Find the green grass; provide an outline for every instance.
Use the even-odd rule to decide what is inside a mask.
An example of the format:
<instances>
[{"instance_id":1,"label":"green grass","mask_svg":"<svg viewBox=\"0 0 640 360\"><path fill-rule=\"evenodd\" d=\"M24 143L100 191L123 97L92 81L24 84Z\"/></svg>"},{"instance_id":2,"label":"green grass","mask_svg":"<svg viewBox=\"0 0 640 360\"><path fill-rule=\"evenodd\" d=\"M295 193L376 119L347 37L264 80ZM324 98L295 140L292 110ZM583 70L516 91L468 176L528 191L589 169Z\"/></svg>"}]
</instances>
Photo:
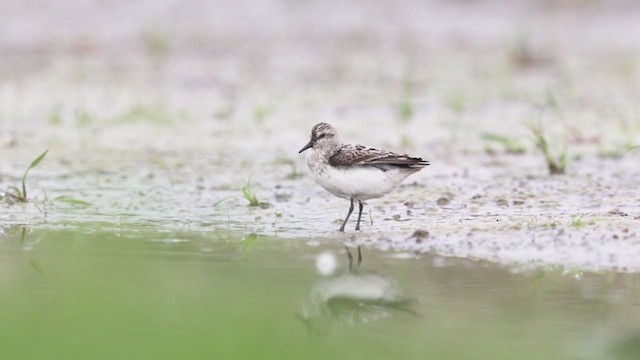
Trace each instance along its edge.
<instances>
[{"instance_id":1,"label":"green grass","mask_svg":"<svg viewBox=\"0 0 640 360\"><path fill-rule=\"evenodd\" d=\"M213 204L212 206L214 207L218 207L220 205L225 201L231 198L233 198L233 196L229 196L218 200L214 203Z\"/></svg>"},{"instance_id":2,"label":"green grass","mask_svg":"<svg viewBox=\"0 0 640 360\"><path fill-rule=\"evenodd\" d=\"M582 216L578 216L576 217L571 219L570 224L572 227L577 228L581 228L587 225Z\"/></svg>"},{"instance_id":3,"label":"green grass","mask_svg":"<svg viewBox=\"0 0 640 360\"><path fill-rule=\"evenodd\" d=\"M482 135L482 139L488 142L493 142L502 145L506 152L512 154L522 154L526 152L526 149L518 139L511 137L490 133L487 133Z\"/></svg>"},{"instance_id":4,"label":"green grass","mask_svg":"<svg viewBox=\"0 0 640 360\"><path fill-rule=\"evenodd\" d=\"M250 233L242 239L241 244L242 242L242 250L245 251L250 250L256 246L260 237L261 236L254 233Z\"/></svg>"},{"instance_id":5,"label":"green grass","mask_svg":"<svg viewBox=\"0 0 640 360\"><path fill-rule=\"evenodd\" d=\"M414 148L416 146L415 145L411 138L408 134L405 133L400 136L400 148L407 151Z\"/></svg>"},{"instance_id":6,"label":"green grass","mask_svg":"<svg viewBox=\"0 0 640 360\"><path fill-rule=\"evenodd\" d=\"M410 121L414 114L414 111L412 101L409 97L404 97L401 102L399 112L399 114L401 121L406 122Z\"/></svg>"},{"instance_id":7,"label":"green grass","mask_svg":"<svg viewBox=\"0 0 640 360\"><path fill-rule=\"evenodd\" d=\"M564 174L568 165L568 161L566 148L561 151L560 154L556 155L552 153L550 145L541 123L537 125L533 124L528 124L527 126L534 138L534 142L536 146L540 151L544 157L550 175Z\"/></svg>"},{"instance_id":8,"label":"green grass","mask_svg":"<svg viewBox=\"0 0 640 360\"><path fill-rule=\"evenodd\" d=\"M251 183L251 178L250 176L246 183L241 189L242 194L245 199L249 202L249 206L254 207L259 207L265 209L271 205L267 202L263 201L259 201L256 191Z\"/></svg>"},{"instance_id":9,"label":"green grass","mask_svg":"<svg viewBox=\"0 0 640 360\"><path fill-rule=\"evenodd\" d=\"M638 146L633 146L628 148L623 155L623 156L630 152L634 151L638 149L640 149L640 145L636 145Z\"/></svg>"},{"instance_id":10,"label":"green grass","mask_svg":"<svg viewBox=\"0 0 640 360\"><path fill-rule=\"evenodd\" d=\"M402 93L398 111L399 118L401 122L409 122L413 117L415 113L414 108L412 97L413 97L413 89L414 85L413 82L409 76L406 76L403 81L402 88Z\"/></svg>"},{"instance_id":11,"label":"green grass","mask_svg":"<svg viewBox=\"0 0 640 360\"><path fill-rule=\"evenodd\" d=\"M11 192L8 191L4 193L14 201L21 202L28 202L27 188L26 184L28 175L31 170L40 164L47 154L49 150L46 150L36 158L32 162L26 170L23 175L21 183L21 189L15 186L10 187L9 189Z\"/></svg>"},{"instance_id":12,"label":"green grass","mask_svg":"<svg viewBox=\"0 0 640 360\"><path fill-rule=\"evenodd\" d=\"M597 155L601 158L607 158L618 159L623 157L630 152L640 148L640 146L635 146L631 140L621 142L611 145L607 147L602 147L598 150Z\"/></svg>"},{"instance_id":13,"label":"green grass","mask_svg":"<svg viewBox=\"0 0 640 360\"><path fill-rule=\"evenodd\" d=\"M54 199L54 201L80 206L92 206L92 204L86 201L81 200L73 198L66 196L59 196Z\"/></svg>"},{"instance_id":14,"label":"green grass","mask_svg":"<svg viewBox=\"0 0 640 360\"><path fill-rule=\"evenodd\" d=\"M258 206L259 204L259 200L257 196L257 193L251 183L251 178L249 178L246 183L241 189L244 198L249 202L249 206Z\"/></svg>"}]
</instances>

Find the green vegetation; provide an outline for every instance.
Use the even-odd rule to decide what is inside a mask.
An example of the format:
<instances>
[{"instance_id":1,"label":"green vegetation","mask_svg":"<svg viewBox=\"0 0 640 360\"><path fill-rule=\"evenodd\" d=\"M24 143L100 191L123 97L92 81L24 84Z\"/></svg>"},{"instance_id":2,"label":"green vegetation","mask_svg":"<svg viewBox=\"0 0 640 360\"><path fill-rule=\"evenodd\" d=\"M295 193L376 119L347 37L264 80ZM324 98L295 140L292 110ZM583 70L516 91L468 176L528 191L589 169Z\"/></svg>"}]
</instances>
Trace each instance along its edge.
<instances>
[{"instance_id":1,"label":"green vegetation","mask_svg":"<svg viewBox=\"0 0 640 360\"><path fill-rule=\"evenodd\" d=\"M548 139L545 134L541 122L539 125L529 124L528 128L533 135L536 146L544 156L550 175L561 174L565 174L568 163L567 153L565 148L559 155L554 155L551 150Z\"/></svg>"},{"instance_id":2,"label":"green vegetation","mask_svg":"<svg viewBox=\"0 0 640 360\"><path fill-rule=\"evenodd\" d=\"M526 152L526 149L518 139L510 137L491 133L487 133L482 135L482 139L488 142L493 142L502 145L504 149L507 153L514 154L521 154Z\"/></svg>"},{"instance_id":3,"label":"green vegetation","mask_svg":"<svg viewBox=\"0 0 640 360\"><path fill-rule=\"evenodd\" d=\"M28 174L30 170L34 168L44 159L47 154L49 150L46 150L36 158L32 162L25 172L21 180L22 190L15 186L10 187L9 190L13 192L6 191L5 193L11 200L19 202L27 202L28 200L26 183Z\"/></svg>"},{"instance_id":4,"label":"green vegetation","mask_svg":"<svg viewBox=\"0 0 640 360\"><path fill-rule=\"evenodd\" d=\"M400 138L400 145L402 149L411 149L414 147L414 143L411 139L411 137L407 134L402 134Z\"/></svg>"},{"instance_id":5,"label":"green vegetation","mask_svg":"<svg viewBox=\"0 0 640 360\"><path fill-rule=\"evenodd\" d=\"M54 199L54 201L70 204L72 205L85 206L92 206L92 204L86 201L81 200L65 196L59 196Z\"/></svg>"},{"instance_id":6,"label":"green vegetation","mask_svg":"<svg viewBox=\"0 0 640 360\"><path fill-rule=\"evenodd\" d=\"M400 118L403 122L407 122L413 117L414 113L414 111L412 103L410 98L408 97L404 97L401 102L399 112Z\"/></svg>"},{"instance_id":7,"label":"green vegetation","mask_svg":"<svg viewBox=\"0 0 640 360\"><path fill-rule=\"evenodd\" d=\"M413 118L414 114L414 109L412 97L413 95L413 82L410 77L407 76L403 81L402 90L402 96L400 101L399 110L399 119L403 122L408 122Z\"/></svg>"},{"instance_id":8,"label":"green vegetation","mask_svg":"<svg viewBox=\"0 0 640 360\"><path fill-rule=\"evenodd\" d=\"M212 206L215 207L219 206L220 205L225 201L233 197L234 196L227 196L229 197L225 197L216 201L217 202L214 202Z\"/></svg>"},{"instance_id":9,"label":"green vegetation","mask_svg":"<svg viewBox=\"0 0 640 360\"><path fill-rule=\"evenodd\" d=\"M254 207L259 206L259 200L257 196L257 194L251 183L251 178L250 176L246 183L241 189L244 198L249 202L249 206L250 206Z\"/></svg>"},{"instance_id":10,"label":"green vegetation","mask_svg":"<svg viewBox=\"0 0 640 360\"><path fill-rule=\"evenodd\" d=\"M245 251L249 250L255 247L260 237L260 236L254 233L250 233L242 239L241 244L242 242L242 250Z\"/></svg>"},{"instance_id":11,"label":"green vegetation","mask_svg":"<svg viewBox=\"0 0 640 360\"><path fill-rule=\"evenodd\" d=\"M576 217L572 218L570 224L572 227L579 228L586 226L586 223L581 215Z\"/></svg>"},{"instance_id":12,"label":"green vegetation","mask_svg":"<svg viewBox=\"0 0 640 360\"><path fill-rule=\"evenodd\" d=\"M560 116L561 120L564 118L562 109L558 100L552 91L547 91L545 97L544 103L541 108L538 122L533 124L533 122L526 124L528 128L533 136L535 145L544 157L550 175L565 174L568 164L567 144L559 153L554 153L550 144L549 138L545 132L543 125L543 117L545 109L550 109Z\"/></svg>"},{"instance_id":13,"label":"green vegetation","mask_svg":"<svg viewBox=\"0 0 640 360\"><path fill-rule=\"evenodd\" d=\"M602 147L598 149L597 154L600 158L608 158L617 159L621 158L630 152L636 149L640 148L640 146L635 146L630 138L629 140L620 142L610 145L606 147Z\"/></svg>"},{"instance_id":14,"label":"green vegetation","mask_svg":"<svg viewBox=\"0 0 640 360\"><path fill-rule=\"evenodd\" d=\"M633 146L627 149L623 155L625 155L630 152L634 151L638 149L640 149L640 145L636 145L638 146Z\"/></svg>"},{"instance_id":15,"label":"green vegetation","mask_svg":"<svg viewBox=\"0 0 640 360\"><path fill-rule=\"evenodd\" d=\"M249 207L259 207L265 209L270 207L269 202L263 201L259 201L256 191L251 183L251 178L250 176L246 183L241 189L242 194L245 199L249 202Z\"/></svg>"}]
</instances>

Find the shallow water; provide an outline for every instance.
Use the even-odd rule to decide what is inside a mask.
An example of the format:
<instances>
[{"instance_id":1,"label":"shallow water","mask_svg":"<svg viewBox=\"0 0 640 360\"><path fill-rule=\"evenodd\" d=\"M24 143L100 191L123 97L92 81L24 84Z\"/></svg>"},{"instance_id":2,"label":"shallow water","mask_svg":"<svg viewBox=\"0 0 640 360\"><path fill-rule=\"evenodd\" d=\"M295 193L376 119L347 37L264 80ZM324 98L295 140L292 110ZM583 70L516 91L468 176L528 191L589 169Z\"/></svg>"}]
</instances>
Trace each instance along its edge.
<instances>
[{"instance_id":1,"label":"shallow water","mask_svg":"<svg viewBox=\"0 0 640 360\"><path fill-rule=\"evenodd\" d=\"M301 239L294 241L249 234L241 236L223 230L204 232L172 232L123 226L107 231L96 231L87 226L71 230L32 230L16 226L0 236L0 340L4 359L118 358L341 358L360 359L395 358L515 359L633 359L640 348L640 291L636 285L637 275L611 273L605 274L562 273L557 271L520 271L485 262L384 252L363 247L363 263L349 273L346 252L336 239Z\"/></svg>"}]
</instances>

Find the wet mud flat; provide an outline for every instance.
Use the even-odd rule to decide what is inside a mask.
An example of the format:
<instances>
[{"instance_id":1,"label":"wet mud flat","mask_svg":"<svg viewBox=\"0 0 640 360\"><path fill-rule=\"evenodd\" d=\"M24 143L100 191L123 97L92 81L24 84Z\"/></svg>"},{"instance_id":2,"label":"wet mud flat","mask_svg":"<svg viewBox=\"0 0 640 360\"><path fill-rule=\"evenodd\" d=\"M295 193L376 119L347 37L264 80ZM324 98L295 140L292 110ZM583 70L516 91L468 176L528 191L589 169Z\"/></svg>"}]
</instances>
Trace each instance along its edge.
<instances>
[{"instance_id":1,"label":"wet mud flat","mask_svg":"<svg viewBox=\"0 0 640 360\"><path fill-rule=\"evenodd\" d=\"M256 19L291 19L270 27L228 20L212 22L191 10L169 30L154 25L170 16L170 10L160 11L150 20L115 29L98 21L99 33L80 21L43 34L29 24L9 20L0 42L0 111L0 189L18 185L25 167L45 149L51 149L45 160L29 176L30 193L41 209L29 204L0 204L0 220L4 229L25 225L35 229L91 226L103 230L131 224L166 231L206 231L219 228L236 234L254 234L307 243L344 242L397 251L404 255L440 254L531 266L555 266L592 271L638 271L640 267L638 182L640 151L626 151L640 142L640 119L636 100L640 97L640 29L633 17L640 9L621 1L598 8L540 7L529 1L513 8L482 1L481 20L458 13L459 6L431 2L394 9L393 25L380 27L388 12L371 10L359 1L340 9L343 16L334 24L326 24L331 9L309 3L299 8L268 6L252 16ZM338 234L336 221L345 215L348 204L327 194L314 184L297 150L307 141L310 127L321 120L333 123L346 141L411 153L429 160L432 166L409 178L397 192L367 205L363 231ZM551 176L530 125L543 129L553 159L567 158L566 174ZM265 208L248 206L240 191L250 178ZM43 23L59 24L62 17L34 10ZM11 7L11 20L29 10L17 5ZM303 25L309 22L335 30L325 32ZM61 196L80 200L88 204L55 201ZM89 13L100 8L96 3L79 10Z\"/></svg>"},{"instance_id":2,"label":"wet mud flat","mask_svg":"<svg viewBox=\"0 0 640 360\"><path fill-rule=\"evenodd\" d=\"M142 151L134 155L113 153L105 162L114 166L111 170L86 169L101 160L70 164L58 158L54 151L32 174L31 193L41 209L31 204L2 204L1 218L4 227L26 225L30 228L116 230L123 226L135 226L162 231L205 231L218 230L236 234L254 234L313 244L320 242L359 244L384 250L391 250L412 256L434 254L480 259L530 266L554 266L587 271L637 271L640 246L638 240L638 204L634 158L617 160L592 158L573 164L574 174L548 177L544 172L543 163L536 155L474 155L452 156L442 163L432 160L432 166L410 179L394 193L382 199L369 201L365 209L361 231L354 232L355 222L351 220L344 234L336 232L349 202L330 196L314 183L300 159L294 160L300 174L290 178L291 165L277 160L247 159L247 169L240 171L232 164L210 164L204 153L173 154L169 152L160 156L162 163ZM263 206L250 207L240 191L249 177ZM16 176L2 178L4 187L19 181L20 164L15 163ZM61 196L80 200L88 204L65 203L54 200ZM235 154L232 163L242 156L251 159L251 153ZM164 130L176 134L180 127L170 126ZM175 165L184 158L201 160ZM517 176L527 172L538 175Z\"/></svg>"}]
</instances>

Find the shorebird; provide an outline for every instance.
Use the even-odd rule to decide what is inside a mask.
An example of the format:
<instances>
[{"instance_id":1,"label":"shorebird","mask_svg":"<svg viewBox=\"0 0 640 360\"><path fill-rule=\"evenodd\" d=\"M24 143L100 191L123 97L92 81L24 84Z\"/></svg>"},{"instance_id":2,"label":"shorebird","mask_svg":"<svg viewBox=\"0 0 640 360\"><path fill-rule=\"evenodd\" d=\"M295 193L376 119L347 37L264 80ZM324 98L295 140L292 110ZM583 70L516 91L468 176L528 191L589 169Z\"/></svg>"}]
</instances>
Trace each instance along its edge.
<instances>
[{"instance_id":1,"label":"shorebird","mask_svg":"<svg viewBox=\"0 0 640 360\"><path fill-rule=\"evenodd\" d=\"M341 143L336 130L333 126L327 123L321 122L312 127L310 140L298 153L310 150L307 154L307 162L316 182L327 191L335 196L350 200L350 206L346 217L339 230L342 233L354 209L354 202L358 201L359 207L358 221L355 230L360 230L360 223L365 200L379 198L393 191L403 180L427 166L429 162L420 158L365 146Z\"/></svg>"}]
</instances>

